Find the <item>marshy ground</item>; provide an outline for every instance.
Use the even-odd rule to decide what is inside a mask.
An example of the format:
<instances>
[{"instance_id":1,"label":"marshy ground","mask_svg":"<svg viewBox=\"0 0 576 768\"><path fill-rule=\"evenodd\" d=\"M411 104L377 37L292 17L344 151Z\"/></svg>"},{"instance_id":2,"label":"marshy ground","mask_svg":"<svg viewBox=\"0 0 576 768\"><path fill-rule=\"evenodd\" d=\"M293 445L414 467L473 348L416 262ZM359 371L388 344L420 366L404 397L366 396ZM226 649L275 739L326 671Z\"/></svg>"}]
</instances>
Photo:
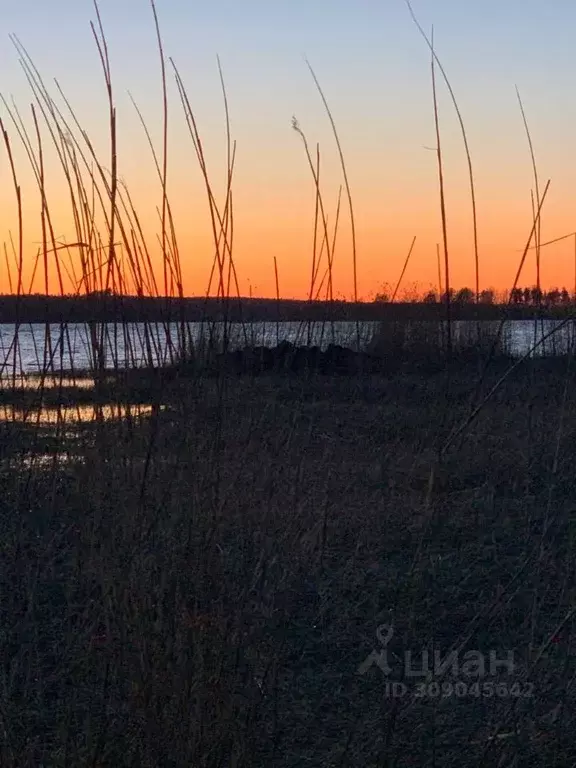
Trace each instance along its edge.
<instances>
[{"instance_id":1,"label":"marshy ground","mask_svg":"<svg viewBox=\"0 0 576 768\"><path fill-rule=\"evenodd\" d=\"M576 431L573 365L565 361L534 361L509 376L476 418L441 458L440 451L452 429L468 415L478 369L472 364L438 372L416 370L366 376L239 376L174 380L164 388L159 409L125 418L59 428L4 422L2 427L1 517L0 727L2 765L198 766L570 765L574 759L574 654ZM428 681L441 685L419 698L416 678L404 679L409 692L395 699L385 682L401 680L407 651L419 668L423 650L456 651L462 664L468 651L477 651L487 659L486 676L438 675ZM384 624L394 627L388 648L389 677L376 666L361 674L358 669L373 650L381 650L376 628ZM488 670L490 652L503 659L513 652L514 669ZM495 370L484 385L487 392L503 372Z\"/></svg>"}]
</instances>

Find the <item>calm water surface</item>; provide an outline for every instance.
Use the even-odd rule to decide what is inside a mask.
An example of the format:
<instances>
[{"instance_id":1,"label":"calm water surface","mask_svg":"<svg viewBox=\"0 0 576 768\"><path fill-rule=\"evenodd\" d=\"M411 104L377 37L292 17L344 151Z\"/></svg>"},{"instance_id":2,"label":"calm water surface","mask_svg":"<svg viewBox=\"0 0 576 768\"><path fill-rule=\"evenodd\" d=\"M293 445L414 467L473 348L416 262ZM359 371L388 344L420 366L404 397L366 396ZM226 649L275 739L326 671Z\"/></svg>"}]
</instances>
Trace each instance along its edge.
<instances>
[{"instance_id":1,"label":"calm water surface","mask_svg":"<svg viewBox=\"0 0 576 768\"><path fill-rule=\"evenodd\" d=\"M70 324L63 329L57 325L50 326L48 336L44 324L21 325L16 338L14 324L0 324L0 382L16 375L37 373L43 370L72 370L81 371L90 369L94 359L94 347L90 339L90 332L87 324ZM166 364L175 358L180 328L174 324L167 329L160 324L106 324L102 329L104 363L107 368L139 366L149 363ZM230 344L232 348L251 345L273 346L284 339L301 344L314 344L324 348L331 343L356 347L356 322L315 323L287 322L282 323L269 322L230 325ZM503 335L506 348L514 356L521 356L529 352L535 342L561 325L560 321L545 320L538 323L537 330L533 321L511 321L506 323ZM575 338L574 321L570 321L542 343L534 354L564 354L572 348ZM467 321L455 321L454 334L456 342L476 334L476 323ZM187 323L185 331L194 344L207 337L207 324ZM361 344L367 345L377 328L379 323L361 323L360 328ZM407 334L417 333L421 323L413 322L404 324ZM496 329L499 323L482 322L483 328ZM216 332L221 332L221 327L216 326Z\"/></svg>"}]
</instances>

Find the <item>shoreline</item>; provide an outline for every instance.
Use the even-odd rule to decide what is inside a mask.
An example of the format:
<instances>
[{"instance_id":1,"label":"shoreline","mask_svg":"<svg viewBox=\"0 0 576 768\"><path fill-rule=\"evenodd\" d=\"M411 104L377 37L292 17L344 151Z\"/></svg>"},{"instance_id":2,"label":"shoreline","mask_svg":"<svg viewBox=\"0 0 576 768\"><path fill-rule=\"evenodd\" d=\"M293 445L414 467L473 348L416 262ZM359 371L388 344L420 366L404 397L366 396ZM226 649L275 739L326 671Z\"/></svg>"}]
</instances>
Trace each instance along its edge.
<instances>
[{"instance_id":1,"label":"shoreline","mask_svg":"<svg viewBox=\"0 0 576 768\"><path fill-rule=\"evenodd\" d=\"M222 299L199 297L176 298L119 296L89 296L0 295L0 324L27 323L52 324L94 322L216 322L220 321L253 323L258 322L356 322L445 320L446 306L440 303L402 302L393 303L375 302L318 301L235 298ZM455 302L451 306L451 320L456 321L500 321L504 315L507 320L561 320L573 316L576 320L576 307L572 304L543 307L494 304L463 304Z\"/></svg>"}]
</instances>

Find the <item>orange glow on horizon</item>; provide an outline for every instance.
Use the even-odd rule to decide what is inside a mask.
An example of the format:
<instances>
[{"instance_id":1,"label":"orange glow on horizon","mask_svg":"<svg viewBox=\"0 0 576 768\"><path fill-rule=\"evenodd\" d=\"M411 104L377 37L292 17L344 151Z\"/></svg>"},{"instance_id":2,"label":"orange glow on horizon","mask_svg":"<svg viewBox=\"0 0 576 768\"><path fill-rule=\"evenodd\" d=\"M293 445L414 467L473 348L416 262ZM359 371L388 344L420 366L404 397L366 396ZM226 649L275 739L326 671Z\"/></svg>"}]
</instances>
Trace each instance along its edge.
<instances>
[{"instance_id":1,"label":"orange glow on horizon","mask_svg":"<svg viewBox=\"0 0 576 768\"><path fill-rule=\"evenodd\" d=\"M407 97L402 92L393 114L374 113L373 122L352 119L351 113L341 108L339 125L353 197L356 231L358 299L368 301L397 284L413 236L417 240L398 295L438 289L437 245L441 240L436 154L420 142L430 134L430 108L414 101L406 118L399 108ZM54 294L83 292L80 245L62 249L62 244L90 240L99 255L98 280L106 271L108 235L110 140L107 134L105 97L99 106L85 99L79 114L88 121L90 140L101 165L99 170L80 131L67 141L68 173L76 161L82 190L72 172L72 193L46 125L41 124L46 199L50 216L46 221L47 249L53 251L51 226L58 251L47 253L48 274L43 257L42 201L28 155L14 127L5 122L22 200L23 239L19 242L19 215L6 145L3 149L5 173L0 187L1 293L17 292L18 266L22 248L22 291ZM233 181L233 256L238 282L230 279L230 295L276 298L275 259L281 298L308 299L311 287L316 189L301 137L287 123L277 126L270 119L261 130L245 109L237 109L232 120L233 141L237 136ZM482 142L477 134L474 158L478 213L480 289L509 290L513 283L532 225L530 191L533 181L527 147L515 138L509 114L503 130L498 132L484 118L479 122L488 137ZM150 257L159 294L163 294L164 268L161 245L162 188L147 139L130 103L124 99L119 105L117 219L114 238L125 275L124 292L135 294L129 249L142 265ZM205 296L215 255L214 236L205 183L180 105L170 108L168 163L168 195L172 209L185 296ZM338 235L333 256L333 298L353 299L353 280L351 222L336 145L322 105L315 104L302 121L313 164L319 151L321 191L331 247L339 193L341 189ZM461 139L450 110L443 110L445 175L451 288L476 287L469 183ZM566 170L553 182L542 210L541 239L543 243L574 231L570 171ZM207 117L200 128L216 204L222 214L226 195L226 133L220 112L218 118ZM576 284L575 242L570 237L541 249L541 288L566 287L572 294ZM327 299L327 255L324 247L312 296ZM162 115L155 101L150 129L160 161L162 153ZM518 284L528 286L536 284L536 254L530 249ZM321 249L324 233L321 216L318 222L316 258ZM561 152L546 159L563 170ZM35 132L33 123L27 127L32 148ZM445 282L443 248L440 244L443 287ZM166 241L173 248L168 219ZM75 227L75 216L83 220L79 232ZM217 280L212 281L211 295L217 292ZM379 139L388 130L389 142ZM135 208L131 211L126 189Z\"/></svg>"},{"instance_id":2,"label":"orange glow on horizon","mask_svg":"<svg viewBox=\"0 0 576 768\"><path fill-rule=\"evenodd\" d=\"M277 263L281 298L308 299L310 290L314 226L314 199L309 190L297 206L288 198L285 208L257 206L257 210L235 211L233 255L241 295L265 298L276 298L274 257ZM358 291L360 300L372 300L375 294L397 284L413 235L416 242L399 294L438 289L438 272L436 245L439 241L437 217L434 205L420 211L420 217L414 224L410 215L392 217L384 208L378 220L372 200L363 201L358 194L355 207L358 263ZM479 222L480 252L480 287L504 291L511 287L531 228L530 213L526 206L524 211L514 211L514 217L494 212ZM182 218L185 226L177 226L178 244L185 296L205 295L215 252L214 242L206 212L187 218L182 197L174 207L176 223ZM457 289L466 285L474 290L475 276L470 213L464 200L458 209L449 210L449 241L451 285ZM543 289L565 286L571 293L574 289L576 263L575 240L570 237L541 249L541 279ZM340 226L333 259L333 297L353 300L352 247L348 211L341 205ZM79 279L81 272L77 247L68 250L60 246L77 240L71 227L67 234L62 226L55 225L65 293L84 292ZM45 278L40 231L31 236L32 244L24 247L22 290L44 294ZM0 293L16 293L18 250L15 225L7 228L2 217L5 244L4 267L0 272ZM569 212L543 215L542 242L570 233L572 229ZM148 241L159 293L163 292L163 273L158 227L149 227ZM536 283L535 251L533 246L528 252L519 284L524 286ZM324 249L316 280L315 297L327 298L327 278L318 294L322 279L327 277L327 261ZM49 253L48 293L60 294L54 253ZM150 198L142 208L153 211L158 202ZM117 258L126 258L124 246L118 245ZM107 244L101 245L102 263L106 262ZM213 280L211 294L217 293L217 271ZM238 295L233 278L230 284L230 295ZM128 277L124 291L135 293ZM38 253L39 258L33 285L31 279ZM323 236L321 224L318 233L318 249ZM440 246L443 282L443 250ZM34 225L39 229L37 213Z\"/></svg>"},{"instance_id":3,"label":"orange glow on horizon","mask_svg":"<svg viewBox=\"0 0 576 768\"><path fill-rule=\"evenodd\" d=\"M353 299L351 222L339 153L328 114L305 61L311 61L337 127L352 192L356 229L358 298L365 301L397 284L412 238L417 240L399 292L438 290L437 243L442 244L429 53L403 3L245 3L225 3L226 14L213 5L168 0L157 10L167 74L164 83L153 15L144 3L100 1L106 45L93 39L94 13L74 0L32 1L32 5L11 4L6 18L16 35L0 52L6 98L0 105L3 135L0 139L0 293L17 292L20 259L22 291L83 293L82 271L95 286L106 271L111 166L117 162L118 214L126 226L115 225L116 256L123 264L126 292L135 293L129 250L141 267L150 258L159 294L163 293L165 264L161 255L162 163L165 116L168 148L167 190L172 209L185 296L205 296L215 255L210 206L196 150L201 143L216 203L223 214L230 160L233 153L233 255L241 296L276 297L275 260L281 298L310 297L316 192L311 165L317 165L331 242L340 187L342 192L333 268L333 298ZM499 18L478 4L439 0L432 4L419 0L413 8L424 28L437 30L435 47L455 93L470 145L477 198L481 289L510 290L532 226L531 190L536 187L528 142L514 86L517 82L537 159L540 191L552 180L542 212L541 237L543 243L575 231L573 138L576 109L566 95L573 86L572 6L564 3L560 25L544 3L491 3ZM461 130L448 89L437 71L439 116L445 179L451 287L476 287L468 170ZM541 287L576 290L576 243L570 237L541 249ZM536 253L530 249L518 284L525 287L536 283ZM112 142L109 95L101 54L109 57L116 133ZM327 261L325 248L313 295L325 299ZM43 256L43 238L52 250L55 245L90 240L91 249L76 246ZM42 196L39 191L40 155L49 217L42 233ZM23 232L20 238L16 187L21 194ZM325 234L319 221L317 254ZM66 39L66 46L52 46L53 39ZM235 279L230 280L230 295L237 295ZM49 96L38 86L40 72ZM169 105L164 113L164 84ZM294 131L293 115L302 132Z\"/></svg>"}]
</instances>

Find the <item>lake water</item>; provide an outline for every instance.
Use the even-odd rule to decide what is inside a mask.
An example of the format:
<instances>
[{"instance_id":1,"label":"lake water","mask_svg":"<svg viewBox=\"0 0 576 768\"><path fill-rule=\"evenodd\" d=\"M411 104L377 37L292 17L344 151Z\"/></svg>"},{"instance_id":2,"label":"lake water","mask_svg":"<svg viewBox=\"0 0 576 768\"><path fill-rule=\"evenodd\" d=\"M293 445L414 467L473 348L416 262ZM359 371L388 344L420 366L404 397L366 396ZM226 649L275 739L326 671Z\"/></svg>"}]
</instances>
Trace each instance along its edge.
<instances>
[{"instance_id":1,"label":"lake water","mask_svg":"<svg viewBox=\"0 0 576 768\"><path fill-rule=\"evenodd\" d=\"M66 326L35 324L22 324L16 337L14 324L0 324L0 379L5 381L13 376L37 373L43 370L56 371L65 370L85 371L91 368L94 358L94 347L87 324L70 324ZM159 324L107 324L99 327L105 366L109 368L140 366L150 363L165 365L176 358L180 329L175 323L167 328ZM234 348L252 345L273 346L284 339L298 344L313 344L324 348L331 342L355 348L357 337L356 322L311 323L293 322L269 323L232 324L229 329L230 347ZM573 320L563 324L559 321L543 320L536 325L531 321L510 321L505 324L503 335L506 351L515 356L522 356L528 353L536 341L559 328L535 350L534 354L564 354L574 347L575 325ZM456 345L474 337L477 327L473 321L456 321L453 325L453 333ZM409 322L395 325L403 327L404 337L416 334L427 324L428 332L441 332L440 324ZM197 343L208 335L208 324L188 323L185 331L188 338ZM361 345L366 346L379 327L379 323L360 323ZM492 331L498 328L498 323L481 322L482 328ZM213 326L218 334L222 332L221 326Z\"/></svg>"}]
</instances>

